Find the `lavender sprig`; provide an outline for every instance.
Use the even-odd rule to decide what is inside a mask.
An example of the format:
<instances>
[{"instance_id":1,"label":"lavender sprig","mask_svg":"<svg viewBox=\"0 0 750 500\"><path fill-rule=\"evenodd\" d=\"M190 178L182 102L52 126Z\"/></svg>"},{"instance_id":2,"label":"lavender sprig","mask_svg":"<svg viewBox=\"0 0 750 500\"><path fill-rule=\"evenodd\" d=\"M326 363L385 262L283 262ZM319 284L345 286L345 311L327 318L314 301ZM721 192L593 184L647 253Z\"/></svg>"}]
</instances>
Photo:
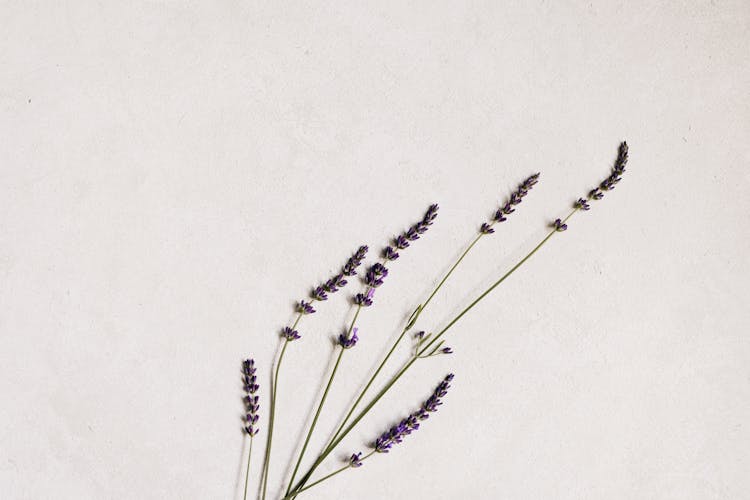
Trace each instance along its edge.
<instances>
[{"instance_id":1,"label":"lavender sprig","mask_svg":"<svg viewBox=\"0 0 750 500\"><path fill-rule=\"evenodd\" d=\"M449 373L437 386L430 397L414 412L403 419L397 424L379 436L372 445L372 450L364 457L362 452L353 453L346 462L344 466L304 487L298 489L291 493L287 492L283 500L288 500L334 476L346 470L361 467L364 461L376 453L388 453L394 445L402 443L404 438L419 429L421 422L429 418L430 414L436 412L442 403L442 399L447 393L454 375Z\"/></svg>"},{"instance_id":2,"label":"lavender sprig","mask_svg":"<svg viewBox=\"0 0 750 500\"><path fill-rule=\"evenodd\" d=\"M245 395L243 399L246 411L244 432L250 437L250 441L247 460L246 473L244 492L244 499L246 500L252 452L253 437L260 431L257 425L259 418L258 412L260 407L257 393L259 386L257 383L256 368L253 359L246 359L242 365L242 379Z\"/></svg>"},{"instance_id":3,"label":"lavender sprig","mask_svg":"<svg viewBox=\"0 0 750 500\"><path fill-rule=\"evenodd\" d=\"M406 436L419 429L420 422L429 418L430 413L436 412L442 403L442 399L447 393L454 375L449 373L437 386L430 397L425 401L419 409L403 419L396 425L392 427L376 439L373 448L380 453L388 453L395 444L400 444Z\"/></svg>"}]
</instances>

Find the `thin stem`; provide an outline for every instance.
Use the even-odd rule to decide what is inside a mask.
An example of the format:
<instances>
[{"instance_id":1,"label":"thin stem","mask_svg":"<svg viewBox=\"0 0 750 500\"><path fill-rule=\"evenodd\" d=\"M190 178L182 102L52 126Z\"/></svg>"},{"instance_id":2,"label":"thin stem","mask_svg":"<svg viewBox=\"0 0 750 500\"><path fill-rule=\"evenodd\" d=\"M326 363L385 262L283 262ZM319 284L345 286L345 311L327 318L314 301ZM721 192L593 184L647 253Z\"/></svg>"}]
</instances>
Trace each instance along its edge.
<instances>
[{"instance_id":1,"label":"thin stem","mask_svg":"<svg viewBox=\"0 0 750 500\"><path fill-rule=\"evenodd\" d=\"M419 358L418 356L411 358L399 372L386 384L357 416L324 450L307 473L294 489L300 489L312 473L333 450L382 397ZM557 231L553 229L549 234L522 259L473 301L444 327L418 354L422 355L427 349L437 341L460 319L498 286L503 282L537 252ZM578 209L574 209L564 220L565 223Z\"/></svg>"},{"instance_id":2,"label":"thin stem","mask_svg":"<svg viewBox=\"0 0 750 500\"><path fill-rule=\"evenodd\" d=\"M267 487L269 468L270 470L270 459L275 419L275 411L279 373L283 358L290 340L285 339L281 352L277 361L274 375L272 381L272 385L271 404L269 412L269 421L265 454L262 476L262 493L261 498L265 500ZM294 330L302 317L302 313L299 313L291 329Z\"/></svg>"},{"instance_id":3,"label":"thin stem","mask_svg":"<svg viewBox=\"0 0 750 500\"><path fill-rule=\"evenodd\" d=\"M313 420L308 431L304 444L301 450L285 494L289 494L300 465L307 448L330 389L341 360L346 349L340 346L340 351L333 369L317 409ZM360 304L356 310L354 317L351 322L347 332L347 338L349 338L362 307Z\"/></svg>"},{"instance_id":4,"label":"thin stem","mask_svg":"<svg viewBox=\"0 0 750 500\"><path fill-rule=\"evenodd\" d=\"M308 485L291 494L287 494L282 500L287 500L295 497L301 493L344 471L353 467L348 464L339 469ZM373 450L367 455L358 461L362 462L374 454L376 450Z\"/></svg>"},{"instance_id":5,"label":"thin stem","mask_svg":"<svg viewBox=\"0 0 750 500\"><path fill-rule=\"evenodd\" d=\"M244 489L244 500L248 499L247 498L247 494L249 475L251 459L252 454L253 436L250 436L250 441L247 461L246 474Z\"/></svg>"}]
</instances>

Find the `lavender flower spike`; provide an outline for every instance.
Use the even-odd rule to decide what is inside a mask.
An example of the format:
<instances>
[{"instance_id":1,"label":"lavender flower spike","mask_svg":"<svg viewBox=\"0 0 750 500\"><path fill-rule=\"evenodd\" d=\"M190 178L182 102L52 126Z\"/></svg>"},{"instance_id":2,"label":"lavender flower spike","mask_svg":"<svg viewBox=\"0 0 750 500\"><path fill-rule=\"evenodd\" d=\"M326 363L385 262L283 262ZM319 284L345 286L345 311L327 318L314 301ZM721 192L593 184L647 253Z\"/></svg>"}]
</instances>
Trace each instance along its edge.
<instances>
[{"instance_id":1,"label":"lavender flower spike","mask_svg":"<svg viewBox=\"0 0 750 500\"><path fill-rule=\"evenodd\" d=\"M559 219L560 218L556 219L552 225L556 231L561 232L566 230L568 226L564 223Z\"/></svg>"},{"instance_id":2,"label":"lavender flower spike","mask_svg":"<svg viewBox=\"0 0 750 500\"><path fill-rule=\"evenodd\" d=\"M440 383L433 392L433 393L422 405L419 409L408 416L377 438L373 446L375 450L380 453L388 453L393 446L402 442L404 437L419 429L420 421L427 419L430 413L435 412L442 403L442 399L446 394L455 375L449 373Z\"/></svg>"},{"instance_id":3,"label":"lavender flower spike","mask_svg":"<svg viewBox=\"0 0 750 500\"><path fill-rule=\"evenodd\" d=\"M355 253L351 256L343 267L341 272L335 275L319 286L315 287L311 293L311 298L318 301L324 301L328 299L328 295L336 292L348 283L344 276L353 276L357 274L357 269L361 264L364 259L369 248L365 245L361 245ZM298 311L304 314L310 314L309 310L299 306ZM304 305L304 300L300 302Z\"/></svg>"},{"instance_id":4,"label":"lavender flower spike","mask_svg":"<svg viewBox=\"0 0 750 500\"><path fill-rule=\"evenodd\" d=\"M245 403L246 411L246 415L245 420L246 424L244 431L251 437L256 435L259 431L256 425L259 419L258 411L260 406L258 402L260 397L256 394L259 387L257 383L256 372L253 359L248 359L243 362L242 370L244 390L246 394L243 399Z\"/></svg>"},{"instance_id":5,"label":"lavender flower spike","mask_svg":"<svg viewBox=\"0 0 750 500\"><path fill-rule=\"evenodd\" d=\"M509 215L515 211L514 206L519 205L527 194L538 181L540 174L536 173L525 179L511 195L505 205L498 209L495 213L491 222L482 224L480 231L483 234L490 234L494 232L493 225L507 220L507 215Z\"/></svg>"}]
</instances>

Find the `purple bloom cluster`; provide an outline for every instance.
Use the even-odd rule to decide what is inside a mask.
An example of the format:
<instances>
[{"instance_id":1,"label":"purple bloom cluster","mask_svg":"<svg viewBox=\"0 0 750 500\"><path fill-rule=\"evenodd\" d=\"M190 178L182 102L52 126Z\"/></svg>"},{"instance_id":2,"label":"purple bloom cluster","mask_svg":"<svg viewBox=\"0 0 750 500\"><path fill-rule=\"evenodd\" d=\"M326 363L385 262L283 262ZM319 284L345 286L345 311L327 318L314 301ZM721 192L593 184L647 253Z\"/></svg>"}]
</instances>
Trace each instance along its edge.
<instances>
[{"instance_id":1,"label":"purple bloom cluster","mask_svg":"<svg viewBox=\"0 0 750 500\"><path fill-rule=\"evenodd\" d=\"M244 390L246 394L243 399L245 403L246 410L245 425L244 431L251 437L257 434L259 430L256 425L259 419L258 411L259 409L259 396L256 394L259 387L255 373L256 369L253 359L248 359L244 361L242 366Z\"/></svg>"},{"instance_id":2,"label":"purple bloom cluster","mask_svg":"<svg viewBox=\"0 0 750 500\"><path fill-rule=\"evenodd\" d=\"M589 192L588 197L589 200L598 200L602 199L604 195L603 191L610 191L614 189L616 184L620 181L624 172L628 159L628 144L624 141L620 145L618 151L618 155L614 165L612 173L595 188ZM579 199L576 203L576 208L589 209L577 206L583 200Z\"/></svg>"},{"instance_id":3,"label":"purple bloom cluster","mask_svg":"<svg viewBox=\"0 0 750 500\"><path fill-rule=\"evenodd\" d=\"M396 237L393 242L393 246L387 246L383 252L383 257L388 261L396 260L399 256L397 249L405 249L410 246L410 242L419 239L420 235L425 233L436 218L439 207L437 204L431 204L428 208L422 220L412 226L402 234Z\"/></svg>"},{"instance_id":4,"label":"purple bloom cluster","mask_svg":"<svg viewBox=\"0 0 750 500\"><path fill-rule=\"evenodd\" d=\"M564 223L559 218L554 221L553 226L556 231L561 232L566 230L568 226Z\"/></svg>"},{"instance_id":5,"label":"purple bloom cluster","mask_svg":"<svg viewBox=\"0 0 750 500\"><path fill-rule=\"evenodd\" d=\"M521 203L523 199L538 181L540 174L537 173L530 176L520 184L516 190L511 195L506 203L496 211L492 219L491 223L483 223L480 229L481 234L490 234L495 232L491 225L503 222L507 220L507 215L509 215L515 211L513 207Z\"/></svg>"},{"instance_id":6,"label":"purple bloom cluster","mask_svg":"<svg viewBox=\"0 0 750 500\"><path fill-rule=\"evenodd\" d=\"M359 293L355 295L354 302L356 304L365 307L372 305L373 301L374 292L375 292L374 288L368 288L367 293Z\"/></svg>"},{"instance_id":7,"label":"purple bloom cluster","mask_svg":"<svg viewBox=\"0 0 750 500\"><path fill-rule=\"evenodd\" d=\"M349 466L353 468L357 468L362 466L362 452L358 452L360 453L356 453L352 454L349 460Z\"/></svg>"},{"instance_id":8,"label":"purple bloom cluster","mask_svg":"<svg viewBox=\"0 0 750 500\"><path fill-rule=\"evenodd\" d=\"M332 277L324 283L314 288L311 294L312 299L319 301L324 301L328 299L328 294L334 293L345 286L348 283L344 276L353 276L357 274L357 269L361 264L365 257L368 250L368 246L364 245L359 247L355 254L351 256L343 267L341 272ZM296 310L304 314L308 314L315 312L313 308L301 300Z\"/></svg>"},{"instance_id":9,"label":"purple bloom cluster","mask_svg":"<svg viewBox=\"0 0 750 500\"><path fill-rule=\"evenodd\" d=\"M353 328L351 337L348 337L346 332L339 335L339 343L344 349L348 349L355 346L358 340L357 331L358 333L358 328Z\"/></svg>"},{"instance_id":10,"label":"purple bloom cluster","mask_svg":"<svg viewBox=\"0 0 750 500\"><path fill-rule=\"evenodd\" d=\"M281 334L282 338L284 338L288 341L293 341L301 338L297 330L295 330L288 326L287 326L282 329Z\"/></svg>"},{"instance_id":11,"label":"purple bloom cluster","mask_svg":"<svg viewBox=\"0 0 750 500\"><path fill-rule=\"evenodd\" d=\"M429 418L429 413L435 412L442 403L442 399L446 394L455 375L449 373L440 383L433 392L433 393L422 405L419 409L385 432L375 441L374 446L376 452L383 453L388 453L394 444L398 444L402 442L405 437L418 429L421 421Z\"/></svg>"},{"instance_id":12,"label":"purple bloom cluster","mask_svg":"<svg viewBox=\"0 0 750 500\"><path fill-rule=\"evenodd\" d=\"M383 284L383 280L388 274L388 270L385 266L380 263L374 263L368 270L365 276L365 282L368 286L372 288L376 288Z\"/></svg>"}]
</instances>

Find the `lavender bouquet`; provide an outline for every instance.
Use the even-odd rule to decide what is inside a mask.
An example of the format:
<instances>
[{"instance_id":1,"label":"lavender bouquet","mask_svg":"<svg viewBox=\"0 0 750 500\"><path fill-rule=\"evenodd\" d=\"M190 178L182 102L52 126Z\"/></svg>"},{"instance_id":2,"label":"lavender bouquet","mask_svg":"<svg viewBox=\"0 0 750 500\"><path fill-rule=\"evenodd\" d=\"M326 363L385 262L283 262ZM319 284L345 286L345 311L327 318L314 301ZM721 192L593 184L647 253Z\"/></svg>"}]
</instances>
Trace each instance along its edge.
<instances>
[{"instance_id":1,"label":"lavender bouquet","mask_svg":"<svg viewBox=\"0 0 750 500\"><path fill-rule=\"evenodd\" d=\"M338 337L335 362L302 443L290 477L281 477L282 500L290 500L321 483L345 471L359 468L374 455L387 453L420 427L424 421L437 411L449 389L454 374L444 376L428 398L414 411L373 439L367 452L355 451L347 461L326 475L316 478L315 473L341 442L396 383L417 362L435 356L452 354L451 348L445 345L445 336L458 321L528 260L556 234L567 230L570 218L577 212L590 210L592 202L599 201L620 182L628 159L628 145L622 141L611 173L585 196L575 200L567 216L551 223L549 232L536 246L436 333L417 332L410 335L420 316L443 286L478 242L496 231L501 223L506 222L539 180L539 173L528 176L495 212L491 220L482 223L477 234L422 303L416 307L396 339L353 402L325 447L318 452L311 466L300 472L300 467L345 353L357 345L358 335L357 320L364 309L373 306L377 289L383 286L389 274L389 265L428 231L438 215L438 204L430 205L423 217L382 249L379 260L364 269L361 289L350 298L356 310L347 328ZM360 273L369 248L364 244L348 259L339 272L323 283L313 288L309 298L298 302L293 323L280 329L281 347L272 372L264 458L258 495L263 500L267 497L270 470L273 462L273 435L284 356L290 344L302 338L298 329L303 317L314 314L319 306L341 290ZM254 359L247 359L242 364L245 412L244 432L249 439L244 495L247 500L253 442L260 429L259 386ZM408 337L413 339L411 356L395 374L386 379L382 388L372 395L370 390L395 351Z\"/></svg>"}]
</instances>

